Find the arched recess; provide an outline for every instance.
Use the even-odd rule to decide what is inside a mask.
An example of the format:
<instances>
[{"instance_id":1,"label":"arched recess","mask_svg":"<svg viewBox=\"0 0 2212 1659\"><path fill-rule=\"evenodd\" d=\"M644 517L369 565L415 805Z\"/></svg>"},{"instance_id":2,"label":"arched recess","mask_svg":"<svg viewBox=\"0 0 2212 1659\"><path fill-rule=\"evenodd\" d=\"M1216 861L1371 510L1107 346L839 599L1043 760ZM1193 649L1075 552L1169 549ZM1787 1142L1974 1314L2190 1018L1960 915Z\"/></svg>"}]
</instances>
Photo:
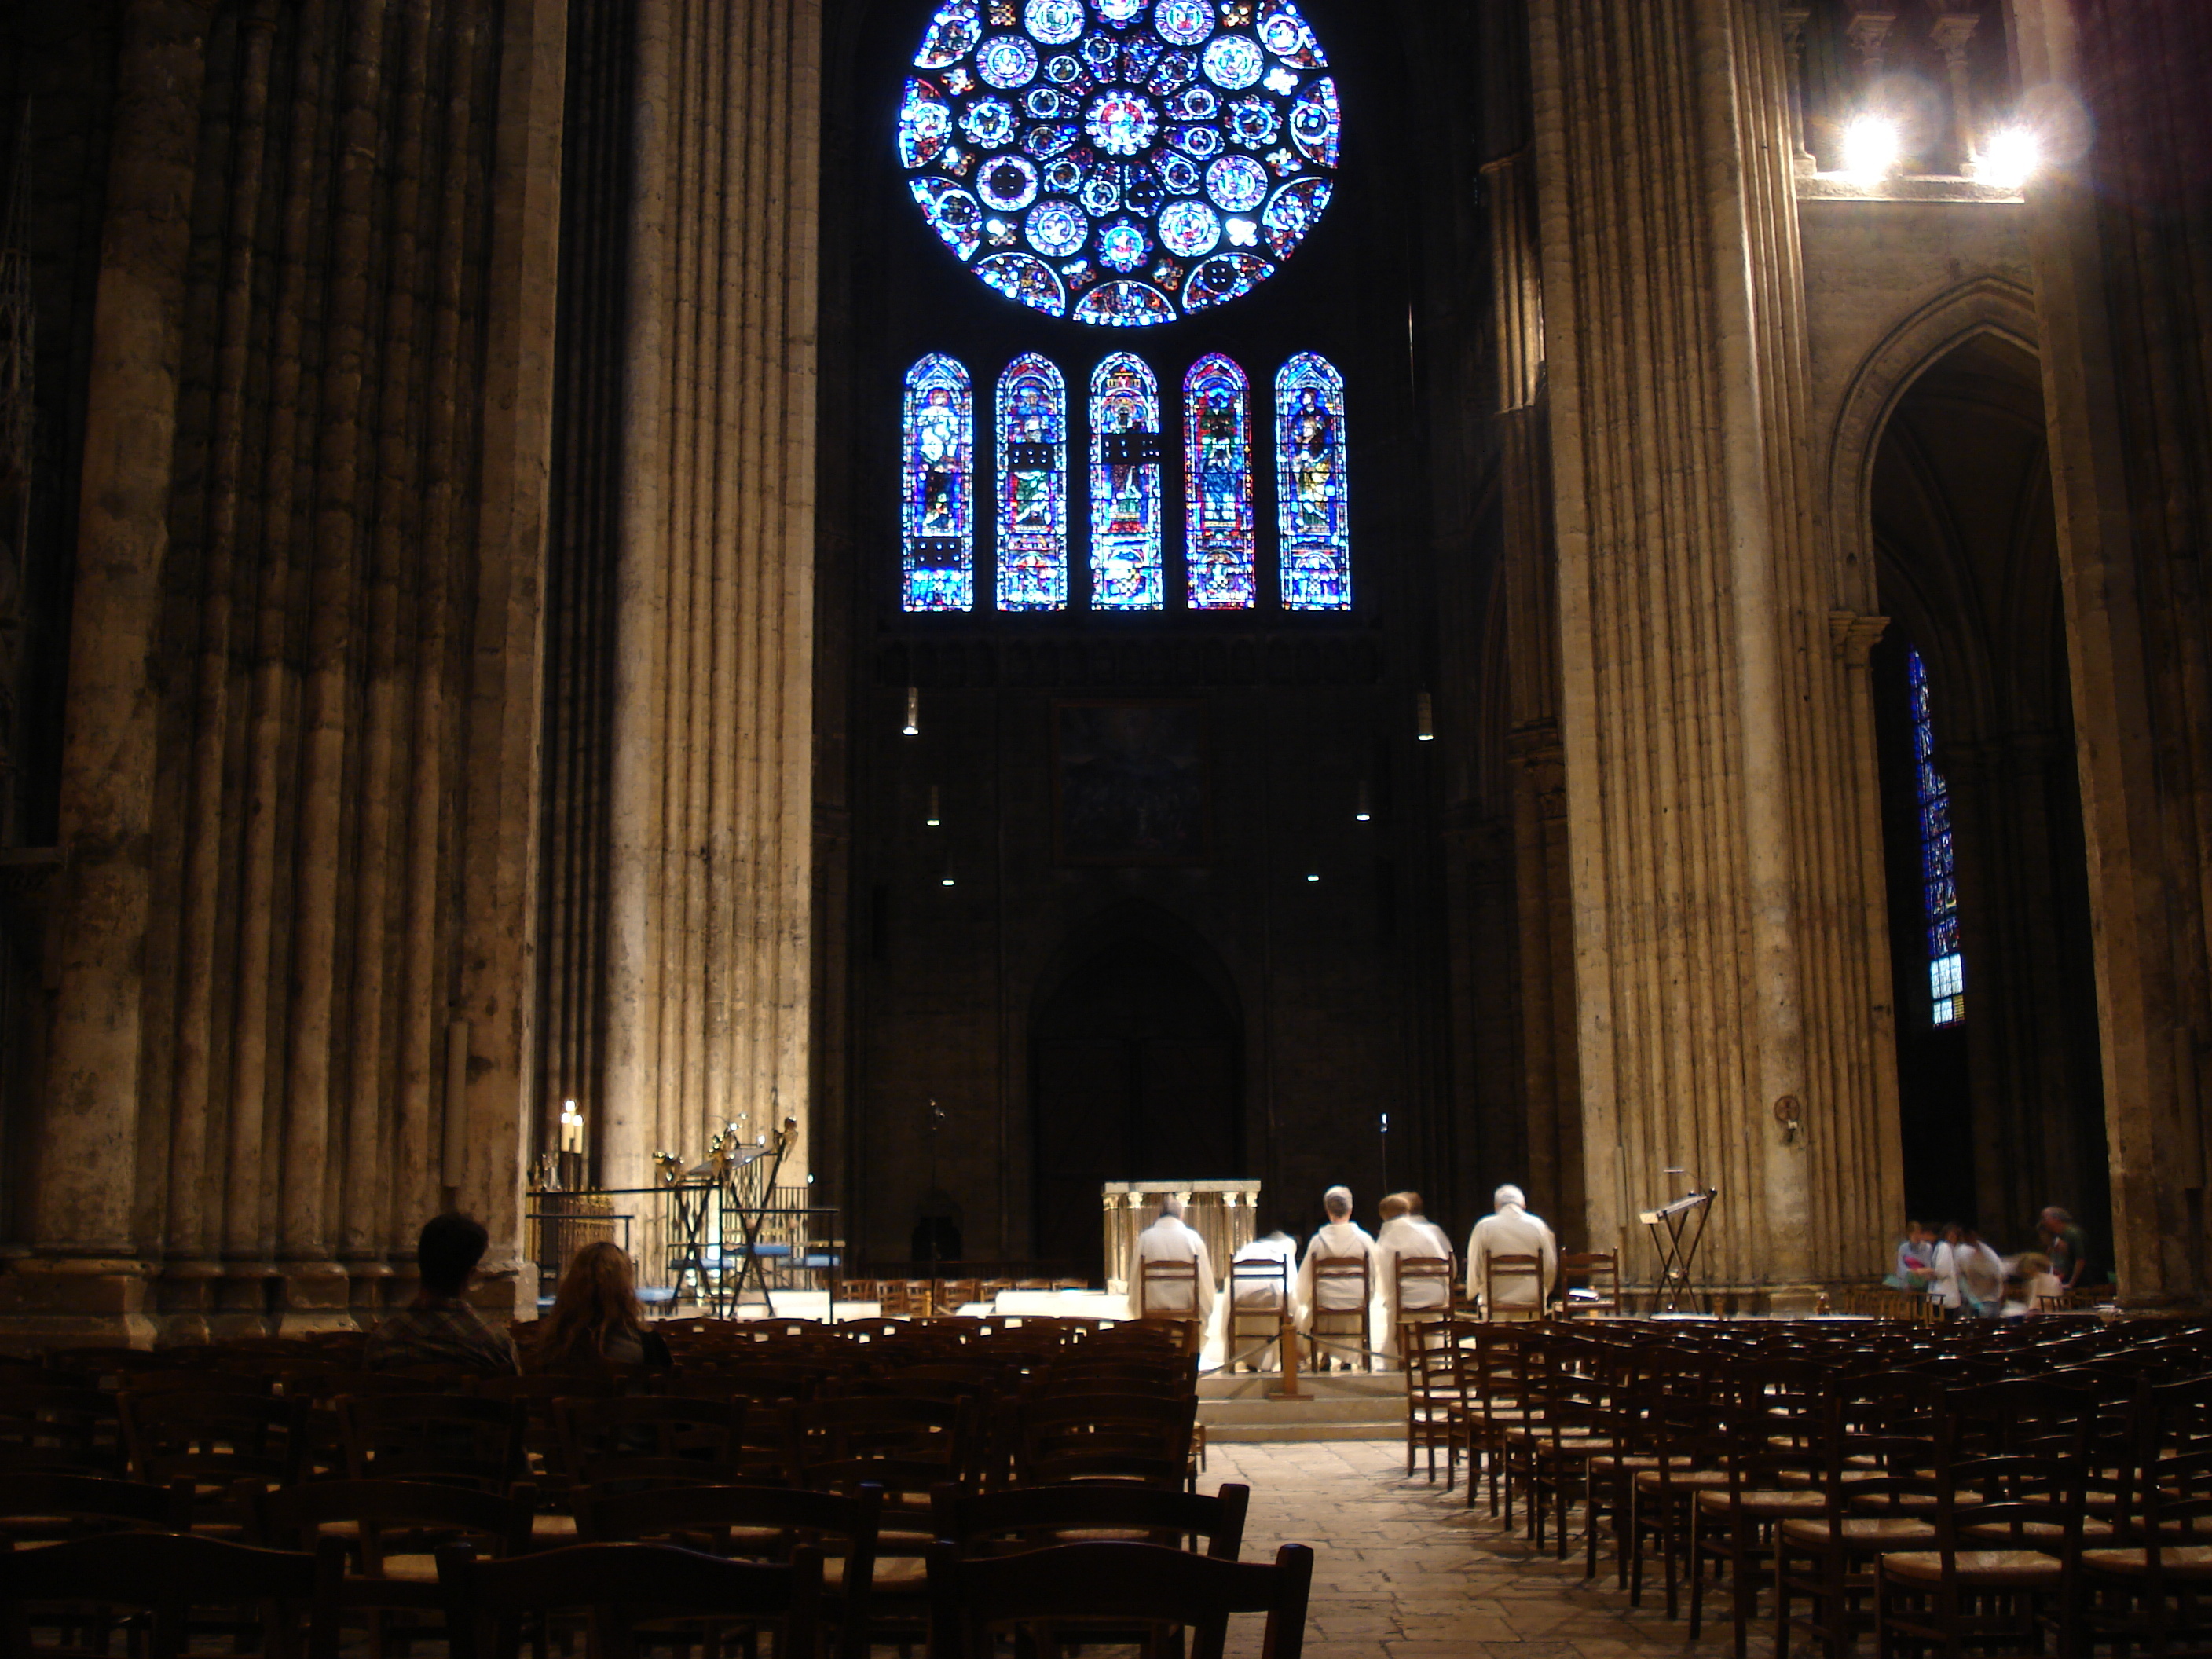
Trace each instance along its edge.
<instances>
[{"instance_id":1,"label":"arched recess","mask_svg":"<svg viewBox=\"0 0 2212 1659\"><path fill-rule=\"evenodd\" d=\"M1103 1268L1098 1188L1103 1182L1126 1180L1233 1178L1245 1175L1244 1036L1242 1002L1223 964L1203 945L1176 930L1145 926L1141 916L1123 916L1079 932L1081 954L1072 949L1041 978L1030 1028L1033 1255L1042 1261L1070 1263L1095 1273Z\"/></svg>"},{"instance_id":2,"label":"arched recess","mask_svg":"<svg viewBox=\"0 0 2212 1659\"><path fill-rule=\"evenodd\" d=\"M2086 871L2041 378L2019 289L1991 280L1963 288L1895 331L1862 369L1839 426L1831 483L1849 494L1837 503L1843 580L1859 586L1862 608L1892 618L1869 665L1882 811L1906 1194L1914 1210L1970 1218L2008 1248L2031 1244L2035 1213L2047 1203L2072 1209L2101 1237L2109 1205ZM1966 983L1963 1019L1947 1021L1932 995L1923 845L1924 777L1915 770L1908 659L1916 650L1924 664L1936 771L1946 790Z\"/></svg>"}]
</instances>

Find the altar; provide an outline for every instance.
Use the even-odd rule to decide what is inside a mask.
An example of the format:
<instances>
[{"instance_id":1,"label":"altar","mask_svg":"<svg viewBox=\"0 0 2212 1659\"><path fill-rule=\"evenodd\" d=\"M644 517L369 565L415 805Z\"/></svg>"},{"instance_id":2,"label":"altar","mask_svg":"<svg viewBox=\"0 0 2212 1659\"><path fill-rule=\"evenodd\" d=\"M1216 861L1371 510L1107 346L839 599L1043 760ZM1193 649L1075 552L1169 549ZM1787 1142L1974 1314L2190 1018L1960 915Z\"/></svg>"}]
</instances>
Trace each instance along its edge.
<instances>
[{"instance_id":1,"label":"altar","mask_svg":"<svg viewBox=\"0 0 2212 1659\"><path fill-rule=\"evenodd\" d=\"M1206 1243L1217 1287L1224 1282L1235 1252L1254 1241L1261 1183L1255 1180L1159 1181L1105 1183L1102 1188L1102 1213L1107 1288L1111 1294L1128 1295L1137 1235L1156 1218L1161 1199L1170 1194L1181 1194L1186 1203L1184 1223L1200 1233Z\"/></svg>"}]
</instances>

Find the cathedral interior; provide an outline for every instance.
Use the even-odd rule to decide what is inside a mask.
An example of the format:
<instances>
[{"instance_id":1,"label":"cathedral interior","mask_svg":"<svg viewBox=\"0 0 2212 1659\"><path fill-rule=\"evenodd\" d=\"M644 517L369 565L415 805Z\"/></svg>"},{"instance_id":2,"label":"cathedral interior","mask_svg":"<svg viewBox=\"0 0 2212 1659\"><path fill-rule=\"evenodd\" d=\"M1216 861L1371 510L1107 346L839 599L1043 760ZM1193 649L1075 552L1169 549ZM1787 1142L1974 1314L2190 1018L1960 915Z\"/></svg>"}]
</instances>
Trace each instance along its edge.
<instances>
[{"instance_id":1,"label":"cathedral interior","mask_svg":"<svg viewBox=\"0 0 2212 1659\"><path fill-rule=\"evenodd\" d=\"M1510 1181L1575 1249L1613 1249L1648 1282L1643 1212L1717 1189L1699 1282L1734 1310L1784 1312L1881 1274L1906 1219L1960 1220L2017 1246L2050 1205L2081 1222L2130 1308L2204 1303L2212 1066L2212 9L2175 0L15 0L0 27L0 1337L150 1343L368 1325L410 1297L416 1228L455 1206L489 1226L489 1301L532 1317L546 1172L643 1213L663 1170L792 1125L776 1181L854 1271L928 1255L1095 1281L1104 1182L1257 1182L1260 1227L1310 1227L1323 1188L1412 1188L1460 1237Z\"/></svg>"}]
</instances>

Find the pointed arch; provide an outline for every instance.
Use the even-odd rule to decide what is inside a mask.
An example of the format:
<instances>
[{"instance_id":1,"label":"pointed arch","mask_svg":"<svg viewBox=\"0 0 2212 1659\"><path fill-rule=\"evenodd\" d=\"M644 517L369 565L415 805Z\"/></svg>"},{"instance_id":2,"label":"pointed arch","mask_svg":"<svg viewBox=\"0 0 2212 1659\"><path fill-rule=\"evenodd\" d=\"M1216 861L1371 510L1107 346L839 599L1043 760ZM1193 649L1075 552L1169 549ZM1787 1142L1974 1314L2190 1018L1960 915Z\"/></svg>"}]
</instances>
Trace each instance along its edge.
<instances>
[{"instance_id":1,"label":"pointed arch","mask_svg":"<svg viewBox=\"0 0 2212 1659\"><path fill-rule=\"evenodd\" d=\"M1334 366L1319 354L1304 353L1290 359L1277 377L1275 391L1279 566L1282 602L1287 611L1322 611L1350 609L1351 585L1344 380Z\"/></svg>"},{"instance_id":2,"label":"pointed arch","mask_svg":"<svg viewBox=\"0 0 2212 1659\"><path fill-rule=\"evenodd\" d=\"M1163 607L1163 495L1160 453L1160 403L1157 380L1150 367L1132 353L1112 353L1097 365L1091 380L1091 576L1093 607L1111 610L1156 610Z\"/></svg>"},{"instance_id":3,"label":"pointed arch","mask_svg":"<svg viewBox=\"0 0 2212 1659\"><path fill-rule=\"evenodd\" d=\"M997 608L1006 611L1064 610L1067 602L1068 506L1066 389L1060 369L1042 356L1029 353L1015 359L1000 375L997 393Z\"/></svg>"},{"instance_id":4,"label":"pointed arch","mask_svg":"<svg viewBox=\"0 0 2212 1659\"><path fill-rule=\"evenodd\" d=\"M1241 367L1224 355L1209 354L1193 365L1184 380L1187 556L1189 606L1194 610L1249 609L1255 603L1255 530L1248 380Z\"/></svg>"},{"instance_id":5,"label":"pointed arch","mask_svg":"<svg viewBox=\"0 0 2212 1659\"><path fill-rule=\"evenodd\" d=\"M974 604L974 422L972 387L968 371L957 360L942 354L929 354L917 362L906 376L903 415L903 609L908 612L970 611Z\"/></svg>"}]
</instances>

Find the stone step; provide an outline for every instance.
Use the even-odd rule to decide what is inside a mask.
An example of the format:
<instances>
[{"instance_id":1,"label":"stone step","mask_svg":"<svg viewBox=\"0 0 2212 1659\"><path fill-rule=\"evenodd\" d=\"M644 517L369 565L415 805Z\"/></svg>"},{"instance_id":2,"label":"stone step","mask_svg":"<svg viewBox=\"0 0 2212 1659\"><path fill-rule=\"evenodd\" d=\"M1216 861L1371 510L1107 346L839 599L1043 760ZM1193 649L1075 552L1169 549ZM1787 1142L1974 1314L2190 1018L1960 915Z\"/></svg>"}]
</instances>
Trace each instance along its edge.
<instances>
[{"instance_id":1,"label":"stone step","mask_svg":"<svg viewBox=\"0 0 2212 1659\"><path fill-rule=\"evenodd\" d=\"M1317 1423L1385 1423L1402 1425L1406 1417L1405 1401L1352 1397L1280 1401L1266 1398L1200 1401L1196 1419L1211 1429L1216 1425L1240 1425L1287 1421Z\"/></svg>"},{"instance_id":2,"label":"stone step","mask_svg":"<svg viewBox=\"0 0 2212 1659\"><path fill-rule=\"evenodd\" d=\"M1401 1442L1406 1430L1401 1423L1316 1423L1289 1422L1207 1428L1208 1445L1368 1441L1374 1442Z\"/></svg>"}]
</instances>

